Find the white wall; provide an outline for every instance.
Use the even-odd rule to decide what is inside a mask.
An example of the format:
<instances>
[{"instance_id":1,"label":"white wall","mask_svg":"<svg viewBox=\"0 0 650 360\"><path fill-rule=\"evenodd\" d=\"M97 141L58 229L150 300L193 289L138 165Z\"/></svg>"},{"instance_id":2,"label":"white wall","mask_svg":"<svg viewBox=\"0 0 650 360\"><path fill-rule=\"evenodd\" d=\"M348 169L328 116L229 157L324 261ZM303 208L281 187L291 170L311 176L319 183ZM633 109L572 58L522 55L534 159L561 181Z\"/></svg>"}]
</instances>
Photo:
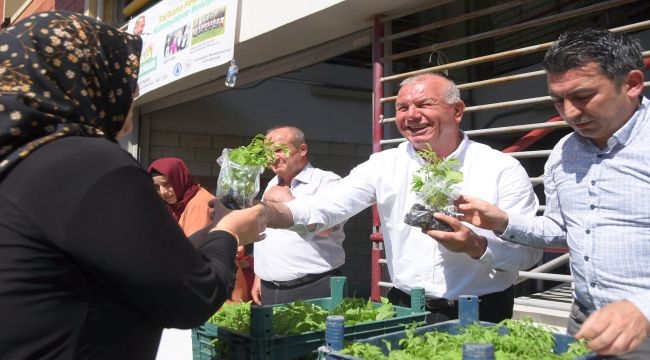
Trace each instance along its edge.
<instances>
[{"instance_id":1,"label":"white wall","mask_svg":"<svg viewBox=\"0 0 650 360\"><path fill-rule=\"evenodd\" d=\"M238 41L245 41L249 39L271 31L275 29L317 12L346 0L326 0L312 1L290 0L241 0L241 24Z\"/></svg>"}]
</instances>

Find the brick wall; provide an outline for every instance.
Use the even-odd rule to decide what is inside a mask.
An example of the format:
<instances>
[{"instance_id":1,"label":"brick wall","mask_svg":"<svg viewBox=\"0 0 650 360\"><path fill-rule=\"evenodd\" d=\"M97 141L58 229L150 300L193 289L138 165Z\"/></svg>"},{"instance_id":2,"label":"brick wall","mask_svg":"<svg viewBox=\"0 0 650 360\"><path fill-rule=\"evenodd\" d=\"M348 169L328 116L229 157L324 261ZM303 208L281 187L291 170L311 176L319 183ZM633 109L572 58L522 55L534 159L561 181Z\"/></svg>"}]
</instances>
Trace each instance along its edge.
<instances>
[{"instance_id":1,"label":"brick wall","mask_svg":"<svg viewBox=\"0 0 650 360\"><path fill-rule=\"evenodd\" d=\"M147 158L151 161L163 157L178 157L183 159L187 164L193 176L206 188L211 191L216 190L216 181L220 168L215 162L224 148L232 148L248 144L252 137L205 134L172 132L153 129L150 134ZM372 228L370 208L350 219L345 226L346 238L344 245L346 252L346 263L344 267L345 274L348 278L348 287L349 293L368 298L370 294L370 257L371 245L369 238ZM341 176L346 176L354 166L366 160L372 151L370 145L317 141L307 141L309 148L308 155L311 163L316 167L335 172ZM273 174L269 170L262 175L262 190Z\"/></svg>"}]
</instances>

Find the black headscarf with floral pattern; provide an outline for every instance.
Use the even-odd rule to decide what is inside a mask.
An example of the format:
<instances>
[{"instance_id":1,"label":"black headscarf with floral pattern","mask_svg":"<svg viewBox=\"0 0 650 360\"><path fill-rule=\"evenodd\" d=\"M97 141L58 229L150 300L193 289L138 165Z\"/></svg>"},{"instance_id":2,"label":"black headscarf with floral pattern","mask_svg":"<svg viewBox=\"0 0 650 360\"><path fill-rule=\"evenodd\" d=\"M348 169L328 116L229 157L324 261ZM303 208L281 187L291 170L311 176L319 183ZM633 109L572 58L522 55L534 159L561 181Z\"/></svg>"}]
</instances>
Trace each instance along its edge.
<instances>
[{"instance_id":1,"label":"black headscarf with floral pattern","mask_svg":"<svg viewBox=\"0 0 650 360\"><path fill-rule=\"evenodd\" d=\"M12 167L39 146L65 136L81 136L104 137L112 141L123 125L132 103L136 87L142 41L139 37L121 31L112 26L78 13L66 11L50 11L35 14L0 32L0 178L4 177Z\"/></svg>"}]
</instances>

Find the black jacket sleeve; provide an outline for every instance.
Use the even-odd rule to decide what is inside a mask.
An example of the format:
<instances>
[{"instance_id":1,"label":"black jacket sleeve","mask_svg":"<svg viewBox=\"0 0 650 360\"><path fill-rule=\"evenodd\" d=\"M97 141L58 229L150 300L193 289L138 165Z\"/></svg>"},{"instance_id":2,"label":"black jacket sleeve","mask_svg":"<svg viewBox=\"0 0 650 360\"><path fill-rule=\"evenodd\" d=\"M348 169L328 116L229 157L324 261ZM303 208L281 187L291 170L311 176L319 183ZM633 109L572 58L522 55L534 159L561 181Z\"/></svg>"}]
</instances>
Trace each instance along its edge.
<instances>
[{"instance_id":1,"label":"black jacket sleeve","mask_svg":"<svg viewBox=\"0 0 650 360\"><path fill-rule=\"evenodd\" d=\"M14 224L21 224L20 229L32 242L33 266L45 267L42 281L56 282L56 289L65 289L69 303L87 302L88 310L96 310L109 317L117 309L143 319L155 327L191 328L200 325L220 307L230 294L235 272L236 240L229 234L217 231L207 234L198 247L193 245L167 210L146 171L127 153L114 144L99 138L68 137L50 143L24 160L3 183L9 200L13 203ZM27 245L20 248L27 252Z\"/></svg>"},{"instance_id":2,"label":"black jacket sleeve","mask_svg":"<svg viewBox=\"0 0 650 360\"><path fill-rule=\"evenodd\" d=\"M166 209L152 185L150 177L141 169L133 167L122 167L107 174L89 188L79 201L62 239L66 251L97 281L114 296L137 307L151 321L164 327L187 328L200 325L221 306L228 297L232 288L236 271L235 258L237 243L233 236L225 232L217 231L204 234L205 238L197 250L192 244Z\"/></svg>"}]
</instances>

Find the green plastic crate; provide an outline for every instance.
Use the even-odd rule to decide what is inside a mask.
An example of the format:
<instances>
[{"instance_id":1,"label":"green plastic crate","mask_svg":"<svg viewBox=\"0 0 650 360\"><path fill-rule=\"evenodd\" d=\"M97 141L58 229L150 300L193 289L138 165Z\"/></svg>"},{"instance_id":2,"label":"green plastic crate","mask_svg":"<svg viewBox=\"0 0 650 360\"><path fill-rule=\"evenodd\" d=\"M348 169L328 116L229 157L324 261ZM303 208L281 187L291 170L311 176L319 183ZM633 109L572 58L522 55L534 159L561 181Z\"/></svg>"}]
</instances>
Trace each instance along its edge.
<instances>
[{"instance_id":1,"label":"green plastic crate","mask_svg":"<svg viewBox=\"0 0 650 360\"><path fill-rule=\"evenodd\" d=\"M478 321L478 298L475 296L461 296L459 299L459 319L443 322L436 324L423 326L416 329L414 335L419 336L434 330L451 334L458 334L459 329L467 325L478 322L483 326L496 326L494 323ZM392 349L400 349L399 341L406 337L406 331L402 330L392 333L388 333L357 340L357 342L368 343L379 347L386 356L389 351L385 341L388 341ZM334 349L323 347L319 349L321 358L329 360L363 360L356 357L338 352L339 349ZM554 333L555 340L554 353L559 354L565 353L568 349L569 344L575 341L573 337L564 334ZM574 359L577 360L595 360L604 358L594 354L587 354ZM333 339L332 343L342 343L336 339ZM346 342L348 337L344 337Z\"/></svg>"},{"instance_id":2,"label":"green plastic crate","mask_svg":"<svg viewBox=\"0 0 650 360\"><path fill-rule=\"evenodd\" d=\"M193 360L202 360L231 359L241 360L245 359L266 360L283 360L312 355L316 357L318 353L318 348L324 344L325 336L325 330L316 330L293 335L277 336L273 335L273 319L272 312L274 307L284 306L280 304L269 306L251 306L251 333L247 334L206 322L203 326L192 330ZM424 310L424 294L423 289L414 289L411 308L395 306L396 316L389 319L367 322L353 325L345 326L345 340L352 341L399 330L415 322L423 323L428 312ZM331 277L331 297L304 301L322 307L328 310L333 310L347 294L346 277ZM226 345L223 351L211 344L217 338ZM378 307L382 303L374 303Z\"/></svg>"}]
</instances>

